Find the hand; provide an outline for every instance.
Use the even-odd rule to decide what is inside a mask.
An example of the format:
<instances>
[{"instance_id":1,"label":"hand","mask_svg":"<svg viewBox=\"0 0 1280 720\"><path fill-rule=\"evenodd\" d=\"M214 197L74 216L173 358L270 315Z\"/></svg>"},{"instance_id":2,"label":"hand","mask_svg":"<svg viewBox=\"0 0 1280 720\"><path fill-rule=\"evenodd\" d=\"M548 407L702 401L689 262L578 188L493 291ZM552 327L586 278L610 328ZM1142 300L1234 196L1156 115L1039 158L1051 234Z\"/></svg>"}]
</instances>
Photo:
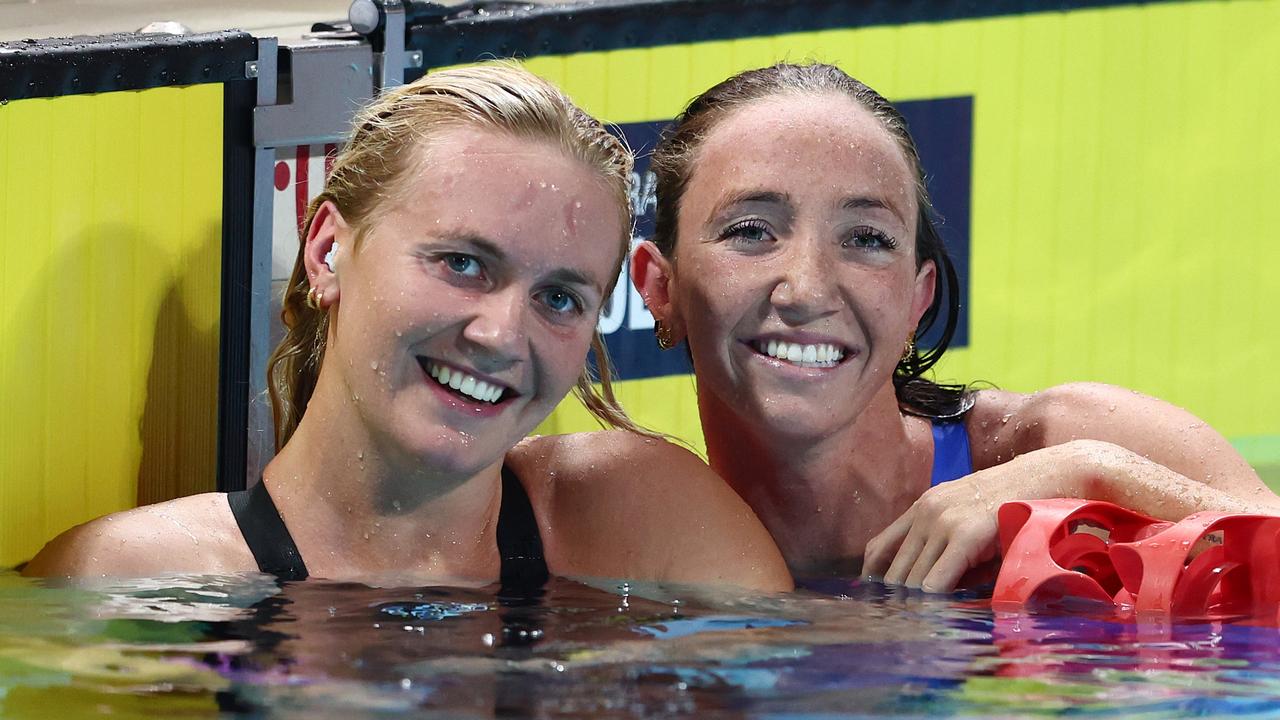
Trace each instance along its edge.
<instances>
[{"instance_id":1,"label":"hand","mask_svg":"<svg viewBox=\"0 0 1280 720\"><path fill-rule=\"evenodd\" d=\"M905 513L867 543L862 574L882 579L886 583L917 587L929 592L948 592L954 589L966 572L996 558L998 534L996 511L1005 498L997 498L993 484L1008 479L989 472L1003 465L928 489Z\"/></svg>"},{"instance_id":2,"label":"hand","mask_svg":"<svg viewBox=\"0 0 1280 720\"><path fill-rule=\"evenodd\" d=\"M967 476L929 489L901 516L867 543L862 574L893 584L902 584L932 592L948 592L955 589L966 573L996 559L998 552L997 510L1007 501L1056 497L1081 497L1085 479L1095 476L1100 466L1092 443L1076 442L1040 449Z\"/></svg>"}]
</instances>

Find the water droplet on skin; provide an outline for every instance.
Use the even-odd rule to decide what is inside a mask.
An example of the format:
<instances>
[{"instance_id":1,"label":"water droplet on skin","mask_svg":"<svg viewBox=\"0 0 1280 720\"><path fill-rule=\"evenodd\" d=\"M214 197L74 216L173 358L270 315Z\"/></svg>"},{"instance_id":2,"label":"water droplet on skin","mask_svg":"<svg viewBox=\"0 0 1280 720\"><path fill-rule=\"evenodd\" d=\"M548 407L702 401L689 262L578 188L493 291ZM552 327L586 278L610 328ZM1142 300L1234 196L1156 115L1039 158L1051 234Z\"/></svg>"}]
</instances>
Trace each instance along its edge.
<instances>
[{"instance_id":1,"label":"water droplet on skin","mask_svg":"<svg viewBox=\"0 0 1280 720\"><path fill-rule=\"evenodd\" d=\"M362 461L364 456L363 450L359 450L356 454L357 460Z\"/></svg>"},{"instance_id":2,"label":"water droplet on skin","mask_svg":"<svg viewBox=\"0 0 1280 720\"><path fill-rule=\"evenodd\" d=\"M375 361L371 361L370 365L371 369L376 371L378 368L378 363L375 359Z\"/></svg>"}]
</instances>

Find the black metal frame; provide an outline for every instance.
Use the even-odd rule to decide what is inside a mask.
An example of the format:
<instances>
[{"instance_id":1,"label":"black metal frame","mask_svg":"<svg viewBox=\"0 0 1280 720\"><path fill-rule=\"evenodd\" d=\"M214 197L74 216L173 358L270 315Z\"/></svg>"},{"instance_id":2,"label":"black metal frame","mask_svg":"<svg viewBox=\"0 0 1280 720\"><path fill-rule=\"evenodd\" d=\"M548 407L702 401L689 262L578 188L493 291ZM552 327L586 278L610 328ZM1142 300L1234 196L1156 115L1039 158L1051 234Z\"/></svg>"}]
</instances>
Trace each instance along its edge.
<instances>
[{"instance_id":1,"label":"black metal frame","mask_svg":"<svg viewBox=\"0 0 1280 720\"><path fill-rule=\"evenodd\" d=\"M431 3L405 2L407 23L405 49L422 51L424 68L474 61L487 57L525 57L734 39L827 29L932 22L1129 5L1162 4L1184 0L1155 0L1151 2L1122 2L1115 0L608 0L581 5L522 5L510 2L480 2L446 8ZM381 26L368 36L375 49L381 48ZM368 0L377 4L399 4L397 0Z\"/></svg>"},{"instance_id":2,"label":"black metal frame","mask_svg":"<svg viewBox=\"0 0 1280 720\"><path fill-rule=\"evenodd\" d=\"M256 59L256 40L246 32L230 30L196 35L128 34L0 42L0 101L143 89L157 87L245 80L245 63Z\"/></svg>"}]
</instances>

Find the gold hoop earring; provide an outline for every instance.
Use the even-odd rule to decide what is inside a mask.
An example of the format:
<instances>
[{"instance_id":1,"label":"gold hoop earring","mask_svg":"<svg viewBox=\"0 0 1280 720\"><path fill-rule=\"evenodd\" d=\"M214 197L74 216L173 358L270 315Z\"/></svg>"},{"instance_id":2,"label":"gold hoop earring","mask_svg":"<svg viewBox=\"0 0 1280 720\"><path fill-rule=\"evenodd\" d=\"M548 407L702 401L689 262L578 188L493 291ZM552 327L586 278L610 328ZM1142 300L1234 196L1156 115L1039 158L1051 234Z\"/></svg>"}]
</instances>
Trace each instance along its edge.
<instances>
[{"instance_id":1,"label":"gold hoop earring","mask_svg":"<svg viewBox=\"0 0 1280 720\"><path fill-rule=\"evenodd\" d=\"M912 358L916 349L914 333L912 333L907 339L904 344L904 351L901 358L902 361L906 361Z\"/></svg>"},{"instance_id":2,"label":"gold hoop earring","mask_svg":"<svg viewBox=\"0 0 1280 720\"><path fill-rule=\"evenodd\" d=\"M308 308L315 310L320 310L318 288L315 286L311 286L306 294L305 303Z\"/></svg>"},{"instance_id":3,"label":"gold hoop earring","mask_svg":"<svg viewBox=\"0 0 1280 720\"><path fill-rule=\"evenodd\" d=\"M677 343L673 338L669 327L664 326L661 321L655 321L655 333L658 345L661 350L668 350L674 348Z\"/></svg>"}]
</instances>

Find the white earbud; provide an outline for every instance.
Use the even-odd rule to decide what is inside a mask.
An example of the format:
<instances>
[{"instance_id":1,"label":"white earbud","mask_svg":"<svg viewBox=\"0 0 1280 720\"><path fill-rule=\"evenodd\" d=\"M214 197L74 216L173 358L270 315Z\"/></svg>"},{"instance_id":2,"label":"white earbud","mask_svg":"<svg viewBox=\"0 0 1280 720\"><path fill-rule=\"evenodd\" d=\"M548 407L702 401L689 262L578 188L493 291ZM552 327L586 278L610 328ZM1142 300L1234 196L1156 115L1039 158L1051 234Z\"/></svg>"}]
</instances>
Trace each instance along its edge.
<instances>
[{"instance_id":1,"label":"white earbud","mask_svg":"<svg viewBox=\"0 0 1280 720\"><path fill-rule=\"evenodd\" d=\"M338 244L335 240L330 249L326 254L324 258L324 262L331 272L335 271L336 253L338 249Z\"/></svg>"}]
</instances>

